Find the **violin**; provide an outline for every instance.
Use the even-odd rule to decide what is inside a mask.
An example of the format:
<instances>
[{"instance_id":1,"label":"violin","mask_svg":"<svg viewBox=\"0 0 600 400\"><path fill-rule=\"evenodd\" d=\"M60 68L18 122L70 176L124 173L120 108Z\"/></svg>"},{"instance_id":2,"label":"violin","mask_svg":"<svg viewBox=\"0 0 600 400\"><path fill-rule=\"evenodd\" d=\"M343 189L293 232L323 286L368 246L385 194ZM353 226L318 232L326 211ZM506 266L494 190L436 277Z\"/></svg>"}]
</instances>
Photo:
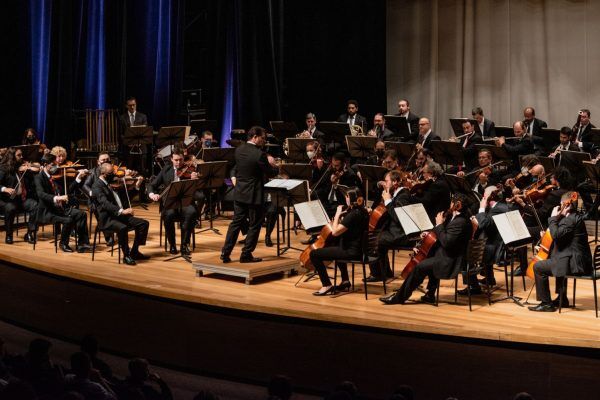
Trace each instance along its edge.
<instances>
[{"instance_id":1,"label":"violin","mask_svg":"<svg viewBox=\"0 0 600 400\"><path fill-rule=\"evenodd\" d=\"M537 253L532 259L529 264L526 273L526 275L532 279L535 279L534 266L537 261L546 260L549 256L552 244L553 244L553 239L548 228L544 233L540 242ZM570 207L572 203L576 203L578 200L578 192L572 192L571 197L561 204L559 211L559 215L566 207Z\"/></svg>"},{"instance_id":2,"label":"violin","mask_svg":"<svg viewBox=\"0 0 600 400\"><path fill-rule=\"evenodd\" d=\"M426 179L428 180L423 180L417 181L407 180L405 184L405 187L409 189L410 193L413 195L421 195L424 191L428 189L431 184L433 183L433 179Z\"/></svg>"},{"instance_id":3,"label":"violin","mask_svg":"<svg viewBox=\"0 0 600 400\"><path fill-rule=\"evenodd\" d=\"M51 177L55 180L65 178L75 178L78 174L80 169L84 169L84 165L78 163L78 161L74 162L70 161L65 161L64 163L58 166L59 170L56 174Z\"/></svg>"}]
</instances>

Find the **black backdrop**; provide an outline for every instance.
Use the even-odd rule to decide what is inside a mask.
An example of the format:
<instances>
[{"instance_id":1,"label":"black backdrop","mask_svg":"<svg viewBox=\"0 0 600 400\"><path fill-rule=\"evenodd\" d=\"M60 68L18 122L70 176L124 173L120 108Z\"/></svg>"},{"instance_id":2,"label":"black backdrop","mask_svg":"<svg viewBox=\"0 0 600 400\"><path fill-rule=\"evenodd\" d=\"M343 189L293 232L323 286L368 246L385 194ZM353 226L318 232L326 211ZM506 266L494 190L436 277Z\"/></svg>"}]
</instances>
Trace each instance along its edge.
<instances>
[{"instance_id":1,"label":"black backdrop","mask_svg":"<svg viewBox=\"0 0 600 400\"><path fill-rule=\"evenodd\" d=\"M272 119L294 120L301 125L305 112L314 111L320 120L332 120L345 111L345 100L355 97L360 103L359 112L370 120L376 111L386 111L385 58L385 1L303 1L263 0L250 2L241 0L174 0L172 8L177 27L173 27L174 47L175 76L168 95L171 99L160 118L149 115L155 126L181 121L177 101L181 88L203 88L208 117L221 121L223 115L225 76L228 36L237 40L233 55L237 66L235 73L236 87L233 126L246 128L253 124L265 124ZM84 134L73 126L72 109L82 108L82 71L79 62L85 50L76 45L85 41L73 36L77 23L79 2L72 0L59 0L53 3L50 72L48 91L46 143L67 145L72 139ZM0 7L5 22L1 27L0 47L3 53L2 100L3 133L0 137L0 146L17 143L25 128L32 125L31 62L28 8L21 1L6 1ZM137 23L135 14L126 9L144 6L142 2L131 0L124 2L107 0L105 5L108 16L106 34L107 82L106 95L108 107L120 107L126 95L136 95L142 111L155 95L148 87L146 74L136 71L142 68L141 59L126 46L132 41L144 42L144 30Z\"/></svg>"}]
</instances>

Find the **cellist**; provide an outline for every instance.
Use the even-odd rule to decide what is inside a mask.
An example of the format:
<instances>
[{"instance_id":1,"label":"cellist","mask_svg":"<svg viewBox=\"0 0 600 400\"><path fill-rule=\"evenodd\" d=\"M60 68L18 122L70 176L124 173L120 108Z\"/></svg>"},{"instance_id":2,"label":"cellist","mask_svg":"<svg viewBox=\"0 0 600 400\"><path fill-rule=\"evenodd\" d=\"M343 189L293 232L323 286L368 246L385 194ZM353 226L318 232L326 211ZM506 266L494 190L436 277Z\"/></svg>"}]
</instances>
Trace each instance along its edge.
<instances>
[{"instance_id":1,"label":"cellist","mask_svg":"<svg viewBox=\"0 0 600 400\"><path fill-rule=\"evenodd\" d=\"M435 292L439 283L439 279L449 279L455 277L460 271L472 232L472 227L467 215L463 210L463 204L465 204L466 196L460 193L456 193L451 200L450 207L446 212L440 212L436 215L434 233L437 240L429 252L430 256L416 265L401 287L391 295L379 298L385 304L404 304L411 296L414 290L428 277L427 293L420 298L422 302L433 304L435 300ZM422 233L423 238L427 233Z\"/></svg>"},{"instance_id":2,"label":"cellist","mask_svg":"<svg viewBox=\"0 0 600 400\"><path fill-rule=\"evenodd\" d=\"M392 273L387 253L390 249L399 247L408 244L407 238L396 213L393 208L405 206L410 204L410 195L409 191L404 185L406 178L406 174L395 170L390 170L385 176L385 186L382 195L382 199L387 210L388 217L381 230L378 241L378 252L380 256L381 264L369 265L370 269L370 275L364 279L368 282L376 282L382 280L382 271L385 271L386 278L391 277Z\"/></svg>"},{"instance_id":3,"label":"cellist","mask_svg":"<svg viewBox=\"0 0 600 400\"><path fill-rule=\"evenodd\" d=\"M561 199L561 205L554 208L548 221L548 229L553 241L553 248L548 259L537 261L534 265L534 269L536 285L536 297L541 303L528 309L532 311L553 312L562 302L562 307L568 307L567 288L564 287L562 299L558 297L552 301L549 286L549 276L556 276L556 293L560 293L560 289L564 284L564 276L568 274L578 275L590 273L592 265L592 257L588 241L588 237L584 222L585 216L576 211L577 201L573 201L572 192L566 192Z\"/></svg>"}]
</instances>

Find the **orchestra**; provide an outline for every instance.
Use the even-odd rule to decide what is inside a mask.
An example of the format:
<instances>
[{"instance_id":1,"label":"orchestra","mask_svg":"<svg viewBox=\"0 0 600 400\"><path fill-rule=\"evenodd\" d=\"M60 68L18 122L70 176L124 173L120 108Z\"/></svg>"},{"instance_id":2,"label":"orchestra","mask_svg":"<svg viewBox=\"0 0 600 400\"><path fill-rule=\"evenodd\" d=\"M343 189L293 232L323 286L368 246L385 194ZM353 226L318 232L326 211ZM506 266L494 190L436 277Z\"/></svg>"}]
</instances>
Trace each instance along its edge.
<instances>
[{"instance_id":1,"label":"orchestra","mask_svg":"<svg viewBox=\"0 0 600 400\"><path fill-rule=\"evenodd\" d=\"M556 246L548 252L548 260L537 261L531 268L538 284L540 305L532 311L552 311L556 304L549 299L548 276L577 272L572 263L565 266L559 258L575 245L587 265L589 248L571 238L583 234L581 220L594 213L591 194L596 190L580 169L565 165L568 152L589 153L592 165L600 158L588 109L581 109L572 128L562 126L551 148L544 140L545 122L537 118L532 107L524 108L524 118L511 124L514 137L496 136L497 128L479 106L472 109L474 121L464 118L461 135L442 141L459 143L463 162L436 161L431 142L443 139L433 131L430 118L413 115L406 99L398 101L398 110L409 136L401 138L394 126L388 126L383 113L374 113L372 129L364 130L368 121L358 113L358 101L349 99L346 112L336 120L351 125L351 133L378 138L375 145L358 158L353 158L343 142L332 147L327 133L320 132L315 113L304 114L306 127L294 137L313 140L307 143L304 165L309 173L307 201L320 202L331 223L306 232L309 236L303 264L313 266L321 281L321 288L313 294L320 296L350 289L347 267L341 263L342 282L334 288L327 274L326 262L360 255L362 234L369 229L378 229L378 262L370 264L370 273L362 278L368 283L393 278L389 257L389 250L414 251L412 262L401 274L406 279L397 291L380 299L385 304L404 304L427 276L429 280L423 302L432 303L439 280L456 276L464 266L466 247L471 237L486 239L482 277L468 276L468 289L459 290L458 294L483 294L482 288L496 285L493 266L505 262L504 244L493 216L517 210L536 244L545 233L553 236ZM256 125L248 131L248 141L238 140L233 166L229 169L234 187L229 183L220 190L196 189L188 206L165 207L165 197L174 182L198 179L201 150L219 146L211 131L202 131L193 142L175 144L157 173L131 170L105 152L98 152L94 167L88 171L78 162L69 162L64 147L46 147L32 128L26 130L19 145L5 149L0 164L0 207L4 217L7 245L14 242L15 217L19 212L29 215L24 241L34 243L40 224L57 223L61 225L59 248L64 252L74 252L69 243L71 236L76 236L76 251L83 252L90 250L86 212L79 208L86 204L96 218L108 244L119 243L125 265L149 258L139 251L146 243L150 222L136 216L130 199L138 193L140 203L148 201L160 203L160 223L164 224L168 253L189 258L194 252L190 245L191 237L202 213L213 217L228 191L235 210L221 252L220 261L229 264L240 230L248 231L239 261L254 264L262 259L253 255L262 227L266 226L264 246L271 247L277 218L292 214L295 228L302 228L302 222L295 210L277 205L263 187L272 178L289 179L280 173L281 160L266 154L266 139L271 133ZM412 204L421 204L434 228L419 235L407 235L395 210ZM145 115L137 112L135 98L126 101L129 107L121 122L125 127L147 123ZM378 166L379 177L367 188L359 169L366 166ZM525 275L528 268L528 249L520 249L515 276ZM574 192L583 203L587 214L577 211L576 202L568 203ZM372 227L368 221L377 211L385 216ZM218 194L212 211L206 207L206 199ZM128 244L127 231L136 231L133 245ZM393 146L399 142L410 150Z\"/></svg>"}]
</instances>

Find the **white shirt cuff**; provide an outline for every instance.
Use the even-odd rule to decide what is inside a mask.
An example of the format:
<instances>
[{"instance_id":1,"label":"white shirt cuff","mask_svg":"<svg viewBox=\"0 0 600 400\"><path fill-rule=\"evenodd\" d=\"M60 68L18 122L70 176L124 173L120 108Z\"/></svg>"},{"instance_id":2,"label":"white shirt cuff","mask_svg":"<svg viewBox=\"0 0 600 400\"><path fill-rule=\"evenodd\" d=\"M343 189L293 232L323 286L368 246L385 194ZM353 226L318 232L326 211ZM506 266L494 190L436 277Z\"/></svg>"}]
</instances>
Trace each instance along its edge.
<instances>
[{"instance_id":1,"label":"white shirt cuff","mask_svg":"<svg viewBox=\"0 0 600 400\"><path fill-rule=\"evenodd\" d=\"M384 203L385 206L389 205L391 203L392 199L387 199L389 200L385 200Z\"/></svg>"}]
</instances>

